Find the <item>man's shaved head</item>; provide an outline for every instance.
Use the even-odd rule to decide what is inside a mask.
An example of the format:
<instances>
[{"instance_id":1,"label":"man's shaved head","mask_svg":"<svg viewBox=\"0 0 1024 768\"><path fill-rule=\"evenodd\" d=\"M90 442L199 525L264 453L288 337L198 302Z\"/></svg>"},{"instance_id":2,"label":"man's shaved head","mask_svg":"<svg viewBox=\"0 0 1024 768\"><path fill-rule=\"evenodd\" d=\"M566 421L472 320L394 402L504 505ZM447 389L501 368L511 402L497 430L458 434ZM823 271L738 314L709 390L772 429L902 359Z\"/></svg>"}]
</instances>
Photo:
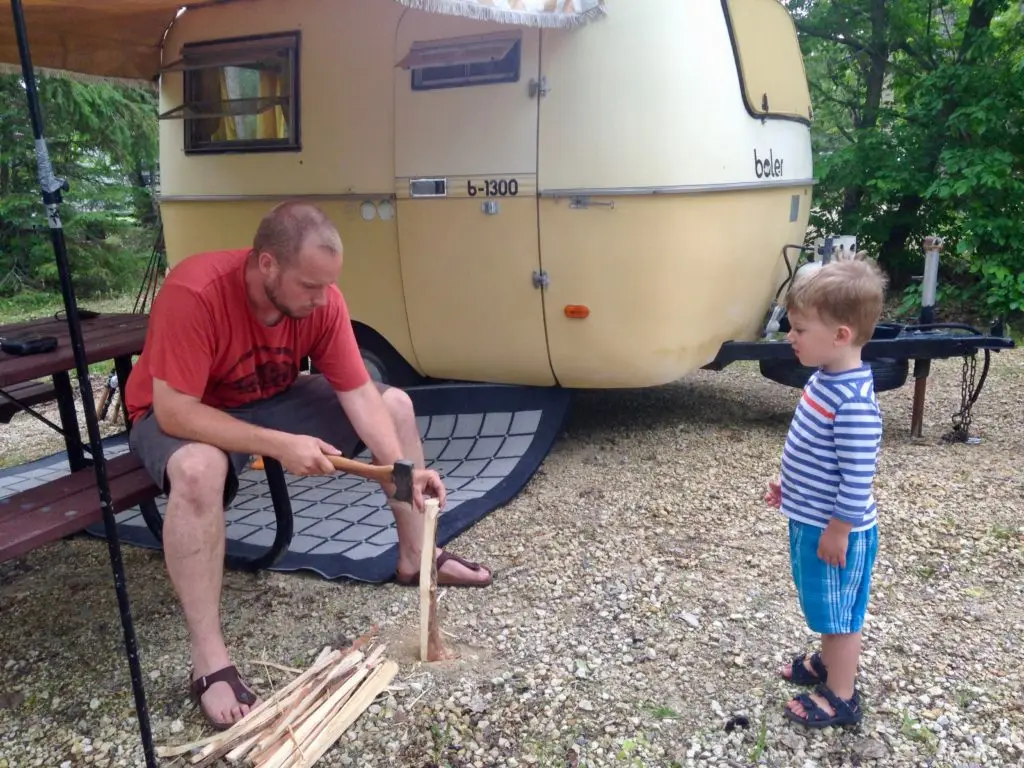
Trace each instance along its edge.
<instances>
[{"instance_id":1,"label":"man's shaved head","mask_svg":"<svg viewBox=\"0 0 1024 768\"><path fill-rule=\"evenodd\" d=\"M320 248L336 256L342 252L342 245L339 233L325 213L314 205L298 201L286 201L274 207L262 220L254 237L253 250L257 258L262 252L270 253L283 268L292 266L303 247Z\"/></svg>"},{"instance_id":2,"label":"man's shaved head","mask_svg":"<svg viewBox=\"0 0 1024 768\"><path fill-rule=\"evenodd\" d=\"M298 319L309 315L318 307L324 306L328 300L328 291L339 279L343 254L343 247L339 233L325 213L314 205L298 201L288 201L275 206L262 220L254 238L250 263L258 272L263 292L268 300L282 315Z\"/></svg>"}]
</instances>

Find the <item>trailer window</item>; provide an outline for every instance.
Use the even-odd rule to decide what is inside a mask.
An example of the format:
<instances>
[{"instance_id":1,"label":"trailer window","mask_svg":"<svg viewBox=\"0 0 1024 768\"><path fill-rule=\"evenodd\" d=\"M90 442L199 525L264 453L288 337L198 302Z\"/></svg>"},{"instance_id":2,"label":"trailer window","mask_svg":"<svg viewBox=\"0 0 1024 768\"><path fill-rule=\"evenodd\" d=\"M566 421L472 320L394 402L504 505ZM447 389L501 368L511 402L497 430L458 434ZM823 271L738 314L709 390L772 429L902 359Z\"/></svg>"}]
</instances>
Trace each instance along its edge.
<instances>
[{"instance_id":1,"label":"trailer window","mask_svg":"<svg viewBox=\"0 0 1024 768\"><path fill-rule=\"evenodd\" d=\"M183 45L181 59L164 68L163 72L182 71L184 103L161 115L161 119L184 119L185 153L288 151L300 149L298 101L298 60L299 32L266 37L240 38Z\"/></svg>"},{"instance_id":2,"label":"trailer window","mask_svg":"<svg viewBox=\"0 0 1024 768\"><path fill-rule=\"evenodd\" d=\"M411 70L411 88L416 91L489 84L518 82L520 74L521 46L521 34L516 31L471 36L431 41L420 41L413 44L407 56L399 63L399 67Z\"/></svg>"},{"instance_id":3,"label":"trailer window","mask_svg":"<svg viewBox=\"0 0 1024 768\"><path fill-rule=\"evenodd\" d=\"M794 23L785 7L777 0L722 0L745 104L748 111L753 117L787 119L809 123L812 115L810 98L803 59Z\"/></svg>"}]
</instances>

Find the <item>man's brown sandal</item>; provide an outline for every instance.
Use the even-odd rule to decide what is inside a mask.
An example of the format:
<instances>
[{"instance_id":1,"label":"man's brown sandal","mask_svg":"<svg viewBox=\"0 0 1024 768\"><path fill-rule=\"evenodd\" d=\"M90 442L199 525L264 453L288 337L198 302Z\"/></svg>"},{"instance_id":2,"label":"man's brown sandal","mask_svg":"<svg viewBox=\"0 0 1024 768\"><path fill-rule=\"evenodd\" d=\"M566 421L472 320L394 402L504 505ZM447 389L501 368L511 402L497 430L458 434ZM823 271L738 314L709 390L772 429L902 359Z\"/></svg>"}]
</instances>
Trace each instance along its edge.
<instances>
[{"instance_id":1,"label":"man's brown sandal","mask_svg":"<svg viewBox=\"0 0 1024 768\"><path fill-rule=\"evenodd\" d=\"M190 698L213 728L219 731L225 731L236 723L218 721L213 718L202 705L202 697L212 685L218 682L225 682L232 688L237 702L252 707L259 698L243 684L235 666L231 665L196 679L192 679L193 672L190 672L190 684L189 688Z\"/></svg>"},{"instance_id":2,"label":"man's brown sandal","mask_svg":"<svg viewBox=\"0 0 1024 768\"><path fill-rule=\"evenodd\" d=\"M485 568L481 564L469 561L446 551L437 556L436 564L439 586L470 587L487 587L492 583L493 573L484 581L475 581L462 579L441 572L442 566L450 560L454 561L477 573ZM395 579L397 583L406 586L415 586L419 584L420 575L418 571L414 574L406 576L396 573Z\"/></svg>"}]
</instances>

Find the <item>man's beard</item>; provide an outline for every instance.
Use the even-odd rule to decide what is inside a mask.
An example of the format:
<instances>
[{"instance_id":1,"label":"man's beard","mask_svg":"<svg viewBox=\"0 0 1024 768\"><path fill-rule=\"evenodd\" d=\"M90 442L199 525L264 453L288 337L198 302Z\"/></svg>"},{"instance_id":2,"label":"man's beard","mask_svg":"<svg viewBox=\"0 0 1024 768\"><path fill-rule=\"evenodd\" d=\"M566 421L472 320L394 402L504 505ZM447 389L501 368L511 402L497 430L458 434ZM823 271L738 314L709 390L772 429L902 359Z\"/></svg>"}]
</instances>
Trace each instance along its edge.
<instances>
[{"instance_id":1,"label":"man's beard","mask_svg":"<svg viewBox=\"0 0 1024 768\"><path fill-rule=\"evenodd\" d=\"M284 304L280 300L278 296L278 290L280 283L280 275L276 281L272 282L267 282L264 287L266 295L271 304L281 313L283 317L287 317L298 320L298 316Z\"/></svg>"}]
</instances>

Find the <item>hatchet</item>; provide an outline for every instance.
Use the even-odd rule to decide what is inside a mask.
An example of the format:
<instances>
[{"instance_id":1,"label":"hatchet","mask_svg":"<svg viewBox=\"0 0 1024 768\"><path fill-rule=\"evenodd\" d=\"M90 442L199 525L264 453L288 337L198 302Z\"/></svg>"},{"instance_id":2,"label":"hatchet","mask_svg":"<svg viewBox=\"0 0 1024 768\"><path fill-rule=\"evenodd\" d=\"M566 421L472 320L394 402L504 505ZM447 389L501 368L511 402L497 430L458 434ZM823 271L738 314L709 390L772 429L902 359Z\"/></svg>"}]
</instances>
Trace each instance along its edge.
<instances>
[{"instance_id":1,"label":"hatchet","mask_svg":"<svg viewBox=\"0 0 1024 768\"><path fill-rule=\"evenodd\" d=\"M393 483L396 488L393 499L404 502L412 503L412 478L414 466L413 462L408 460L398 460L392 465L375 465L338 456L324 454L337 470L381 483Z\"/></svg>"}]
</instances>

